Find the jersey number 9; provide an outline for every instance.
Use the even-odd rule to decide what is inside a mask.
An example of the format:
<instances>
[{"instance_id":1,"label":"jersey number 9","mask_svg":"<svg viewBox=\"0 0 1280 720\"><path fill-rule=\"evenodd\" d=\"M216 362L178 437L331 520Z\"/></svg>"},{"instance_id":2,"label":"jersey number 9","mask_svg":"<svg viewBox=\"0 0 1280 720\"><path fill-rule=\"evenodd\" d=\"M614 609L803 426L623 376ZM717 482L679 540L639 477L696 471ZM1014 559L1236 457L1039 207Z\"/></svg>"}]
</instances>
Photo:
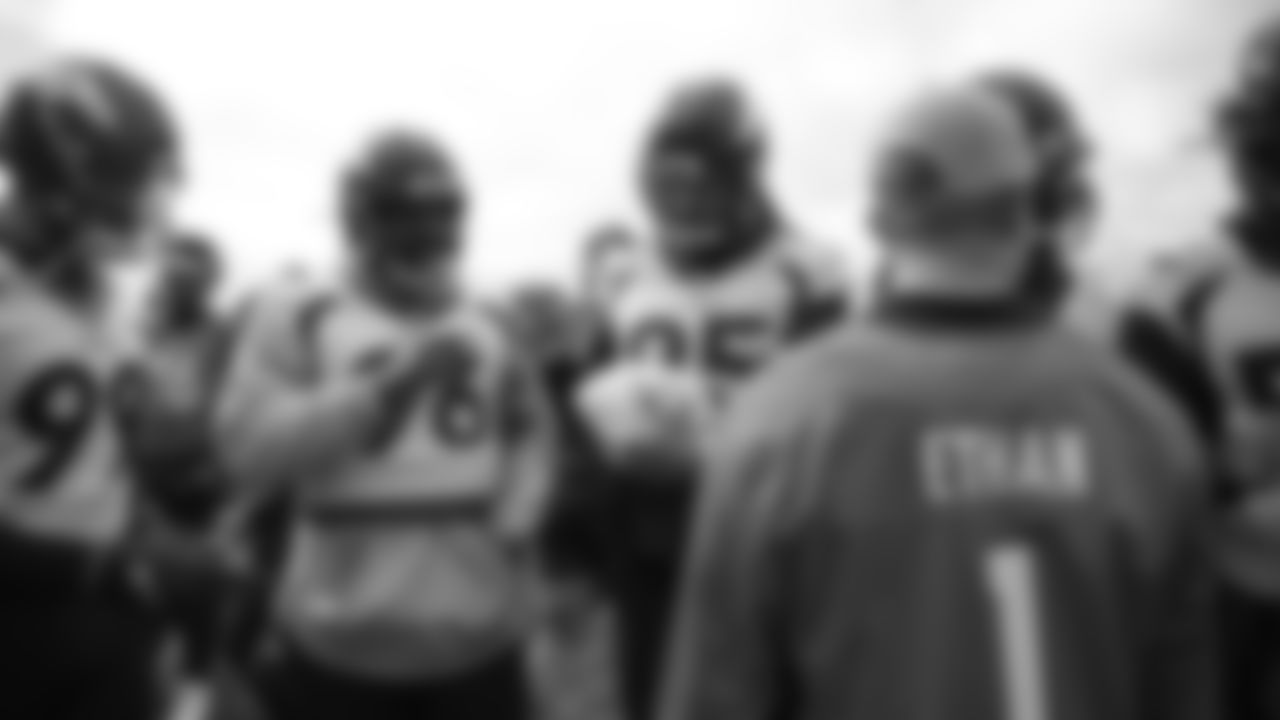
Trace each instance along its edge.
<instances>
[{"instance_id":1,"label":"jersey number 9","mask_svg":"<svg viewBox=\"0 0 1280 720\"><path fill-rule=\"evenodd\" d=\"M18 431L38 447L35 457L17 479L19 489L26 494L37 494L49 491L66 470L90 436L100 401L98 385L91 374L79 365L70 362L50 365L35 375L20 391L11 410L11 420Z\"/></svg>"}]
</instances>

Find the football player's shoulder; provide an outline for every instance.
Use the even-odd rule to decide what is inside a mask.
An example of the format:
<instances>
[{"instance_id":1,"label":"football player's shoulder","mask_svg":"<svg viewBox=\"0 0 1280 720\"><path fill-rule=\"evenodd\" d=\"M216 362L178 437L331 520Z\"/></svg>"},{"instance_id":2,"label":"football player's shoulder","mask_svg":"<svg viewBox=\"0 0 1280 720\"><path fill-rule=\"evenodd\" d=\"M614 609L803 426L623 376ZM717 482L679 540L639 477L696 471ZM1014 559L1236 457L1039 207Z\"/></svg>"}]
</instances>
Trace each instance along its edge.
<instances>
[{"instance_id":1,"label":"football player's shoulder","mask_svg":"<svg viewBox=\"0 0 1280 720\"><path fill-rule=\"evenodd\" d=\"M335 308L340 298L338 290L329 283L306 277L289 276L280 279L250 295L239 313L236 332L238 340L248 346L258 348L272 354L294 355L314 340L323 318Z\"/></svg>"},{"instance_id":2,"label":"football player's shoulder","mask_svg":"<svg viewBox=\"0 0 1280 720\"><path fill-rule=\"evenodd\" d=\"M858 409L862 401L875 395L884 383L883 347L867 328L848 325L782 355L768 365L748 384L734 401L733 411L739 436L754 437L785 435L831 425L838 418Z\"/></svg>"},{"instance_id":3,"label":"football player's shoulder","mask_svg":"<svg viewBox=\"0 0 1280 720\"><path fill-rule=\"evenodd\" d=\"M1110 342L1114 341L1128 309L1121 293L1100 281L1093 274L1082 274L1063 300L1061 314L1067 326L1088 336Z\"/></svg>"},{"instance_id":4,"label":"football player's shoulder","mask_svg":"<svg viewBox=\"0 0 1280 720\"><path fill-rule=\"evenodd\" d=\"M521 333L516 319L512 317L511 310L499 301L478 297L468 297L462 299L452 313L452 323L480 353L492 363L504 366L521 365L524 354L521 349Z\"/></svg>"},{"instance_id":5,"label":"football player's shoulder","mask_svg":"<svg viewBox=\"0 0 1280 720\"><path fill-rule=\"evenodd\" d=\"M1148 467L1156 464L1162 475L1184 479L1203 471L1206 451L1186 414L1147 374L1107 346L1081 338L1070 338L1070 352L1061 352L1057 355L1070 363L1086 385L1094 385L1107 401L1108 415L1122 419L1125 434L1124 446Z\"/></svg>"},{"instance_id":6,"label":"football player's shoulder","mask_svg":"<svg viewBox=\"0 0 1280 720\"><path fill-rule=\"evenodd\" d=\"M827 242L797 233L790 233L779 240L779 258L785 271L792 274L806 295L846 296L850 293L851 275L848 259L835 243Z\"/></svg>"},{"instance_id":7,"label":"football player's shoulder","mask_svg":"<svg viewBox=\"0 0 1280 720\"><path fill-rule=\"evenodd\" d=\"M638 280L650 279L667 274L670 268L661 251L658 240L653 234L642 238L638 238L636 242L630 244L624 252L620 252L616 257L616 268L627 280L626 286Z\"/></svg>"},{"instance_id":8,"label":"football player's shoulder","mask_svg":"<svg viewBox=\"0 0 1280 720\"><path fill-rule=\"evenodd\" d=\"M607 317L611 317L625 307L636 302L644 303L656 295L662 296L683 285L680 276L662 256L655 240L646 239L634 243L613 262L613 283L606 297L597 299L597 310Z\"/></svg>"},{"instance_id":9,"label":"football player's shoulder","mask_svg":"<svg viewBox=\"0 0 1280 720\"><path fill-rule=\"evenodd\" d=\"M1223 283L1248 268L1249 262L1236 245L1225 238L1220 237L1177 246L1156 255L1141 272L1126 300L1129 306L1153 312L1160 316L1173 317L1186 314L1188 306L1193 306Z\"/></svg>"},{"instance_id":10,"label":"football player's shoulder","mask_svg":"<svg viewBox=\"0 0 1280 720\"><path fill-rule=\"evenodd\" d=\"M0 301L8 295L29 290L28 277L14 260L7 254L0 250Z\"/></svg>"},{"instance_id":11,"label":"football player's shoulder","mask_svg":"<svg viewBox=\"0 0 1280 720\"><path fill-rule=\"evenodd\" d=\"M13 259L0 252L0 340L25 344L46 341L55 334L49 333L48 322L60 320L69 325L69 317L38 282L33 280Z\"/></svg>"}]
</instances>

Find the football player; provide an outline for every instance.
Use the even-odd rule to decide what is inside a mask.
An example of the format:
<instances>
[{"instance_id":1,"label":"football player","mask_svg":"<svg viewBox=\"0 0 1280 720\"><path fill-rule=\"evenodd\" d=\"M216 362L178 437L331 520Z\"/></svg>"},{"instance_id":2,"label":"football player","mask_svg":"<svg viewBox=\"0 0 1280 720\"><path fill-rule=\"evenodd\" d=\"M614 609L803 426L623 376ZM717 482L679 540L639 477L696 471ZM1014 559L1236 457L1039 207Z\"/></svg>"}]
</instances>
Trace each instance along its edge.
<instances>
[{"instance_id":1,"label":"football player","mask_svg":"<svg viewBox=\"0 0 1280 720\"><path fill-rule=\"evenodd\" d=\"M926 97L902 115L885 145L873 194L874 226L884 252L889 290L867 323L844 328L786 358L739 399L712 459L681 602L662 710L662 720L905 718L920 720L1088 718L1096 720L1215 717L1208 562L1201 536L1205 471L1191 432L1179 413L1113 353L1072 331L1056 328L1053 313L1020 292L1041 230L1034 216L1035 154L1030 138L1007 104L987 90L968 86Z\"/></svg>"},{"instance_id":2,"label":"football player","mask_svg":"<svg viewBox=\"0 0 1280 720\"><path fill-rule=\"evenodd\" d=\"M583 252L581 272L581 283L587 301L594 307L602 309L608 307L614 298L621 294L631 278L631 273L635 266L632 254L639 251L638 240L630 230L624 226L610 224L599 228L589 236Z\"/></svg>"},{"instance_id":3,"label":"football player","mask_svg":"<svg viewBox=\"0 0 1280 720\"><path fill-rule=\"evenodd\" d=\"M597 324L583 301L551 283L529 283L518 286L507 298L513 330L522 347L534 354L538 372L555 418L559 443L556 488L549 505L540 542L542 602L530 654L539 707L544 717L565 720L573 718L608 720L619 713L612 611L608 593L610 518L602 509L608 486L573 404L574 390L597 356Z\"/></svg>"},{"instance_id":4,"label":"football player","mask_svg":"<svg viewBox=\"0 0 1280 720\"><path fill-rule=\"evenodd\" d=\"M1033 139L1040 169L1036 195L1036 213L1043 225L1044 243L1032 266L1028 279L1028 291L1049 297L1070 291L1077 280L1069 264L1087 242L1097 211L1097 197L1089 177L1090 145L1072 105L1063 92L1046 79L1025 71L1011 69L989 73L982 81L991 89L1010 102Z\"/></svg>"},{"instance_id":5,"label":"football player","mask_svg":"<svg viewBox=\"0 0 1280 720\"><path fill-rule=\"evenodd\" d=\"M209 424L211 405L225 353L226 329L213 303L221 274L221 258L211 240L192 233L180 233L161 247L158 279L152 290L139 354L131 370L132 392L122 411L126 443L136 475L144 490L150 517L151 543L169 559L159 577L163 598L183 632L187 670L195 679L204 675L212 662L229 588L230 564L220 561L213 545L214 522L227 488L212 446Z\"/></svg>"},{"instance_id":6,"label":"football player","mask_svg":"<svg viewBox=\"0 0 1280 720\"><path fill-rule=\"evenodd\" d=\"M1230 696L1234 718L1276 717L1280 709L1280 573L1280 535L1276 532L1280 493L1280 363L1280 252L1280 70L1280 17L1262 26L1246 45L1238 75L1220 114L1220 138L1237 195L1235 208L1214 239L1177 250L1158 261L1140 299L1172 328L1209 373L1215 393L1216 436L1229 484L1224 484L1227 518L1221 553L1229 583L1228 624Z\"/></svg>"},{"instance_id":7,"label":"football player","mask_svg":"<svg viewBox=\"0 0 1280 720\"><path fill-rule=\"evenodd\" d=\"M134 490L127 473L115 408L118 370L129 346L113 333L112 271L164 231L177 178L179 143L173 117L156 91L129 70L102 59L59 58L18 79L0 109L0 157L10 178L11 196L4 208L0 268L0 538L0 677L0 717L143 720L161 713L156 627L136 588L132 544Z\"/></svg>"},{"instance_id":8,"label":"football player","mask_svg":"<svg viewBox=\"0 0 1280 720\"><path fill-rule=\"evenodd\" d=\"M130 434L144 483L170 518L191 528L207 526L215 508L211 497L219 487L203 412L214 383L223 350L223 328L212 301L221 273L218 251L207 240L194 236L179 236L162 247L158 281L152 289L143 342L144 349L136 368L136 432Z\"/></svg>"},{"instance_id":9,"label":"football player","mask_svg":"<svg viewBox=\"0 0 1280 720\"><path fill-rule=\"evenodd\" d=\"M381 133L355 160L341 187L342 216L348 244L346 275L331 283L308 282L259 298L240 333L224 384L216 425L225 462L246 492L268 494L283 489L292 496L294 519L276 601L281 650L254 672L254 682L269 715L278 720L445 718L526 718L530 712L522 654L529 548L549 489L553 444L541 395L496 313L465 295L456 276L463 248L468 196L455 164L437 140L410 129Z\"/></svg>"},{"instance_id":10,"label":"football player","mask_svg":"<svg viewBox=\"0 0 1280 720\"><path fill-rule=\"evenodd\" d=\"M696 486L698 456L705 432L741 386L775 356L834 323L843 315L849 288L845 261L827 247L802 239L787 225L765 187L765 138L755 111L741 87L724 80L710 78L677 88L646 141L640 171L642 196L653 224L651 242L639 242L623 257L632 264L621 275L627 279L605 308L614 357L581 388L580 405L604 457L612 467L613 525L618 536L617 593L621 611L626 691L633 720L648 719L688 513Z\"/></svg>"},{"instance_id":11,"label":"football player","mask_svg":"<svg viewBox=\"0 0 1280 720\"><path fill-rule=\"evenodd\" d=\"M608 519L602 511L600 496L606 484L596 466L588 433L574 407L574 393L584 374L591 371L596 353L597 328L584 303L551 284L528 284L517 289L508 300L511 323L517 341L531 355L555 418L561 449L558 468L560 475L544 529L543 548L547 569L556 578L577 586L581 584L598 585L604 576Z\"/></svg>"},{"instance_id":12,"label":"football player","mask_svg":"<svg viewBox=\"0 0 1280 720\"><path fill-rule=\"evenodd\" d=\"M1211 437L1218 419L1212 384L1200 363L1156 315L1140 304L1129 303L1121 296L1103 290L1077 267L1076 257L1088 242L1098 209L1098 196L1090 175L1090 142L1075 111L1064 92L1047 79L1023 70L1008 69L983 76L979 82L1011 104L1034 142L1039 166L1035 195L1035 213L1042 233L1022 291L1029 297L1057 307L1073 326L1119 349L1178 402L1202 433Z\"/></svg>"}]
</instances>

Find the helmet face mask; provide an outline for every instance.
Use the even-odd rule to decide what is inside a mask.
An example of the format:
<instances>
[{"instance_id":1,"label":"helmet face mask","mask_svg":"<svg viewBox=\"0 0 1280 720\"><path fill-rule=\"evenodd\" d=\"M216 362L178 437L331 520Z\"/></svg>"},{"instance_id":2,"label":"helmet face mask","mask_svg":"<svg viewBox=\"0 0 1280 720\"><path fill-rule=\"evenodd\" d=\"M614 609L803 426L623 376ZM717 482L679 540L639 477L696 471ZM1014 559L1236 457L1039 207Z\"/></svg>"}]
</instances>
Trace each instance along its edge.
<instances>
[{"instance_id":1,"label":"helmet face mask","mask_svg":"<svg viewBox=\"0 0 1280 720\"><path fill-rule=\"evenodd\" d=\"M410 306L435 305L446 301L454 292L457 260L462 251L467 202L458 177L440 149L428 138L397 132L378 137L346 179L343 202L347 229L362 275L382 294Z\"/></svg>"},{"instance_id":2,"label":"helmet face mask","mask_svg":"<svg viewBox=\"0 0 1280 720\"><path fill-rule=\"evenodd\" d=\"M642 166L642 189L645 201L657 227L661 250L678 264L690 267L714 268L755 246L770 229L771 216L759 183L764 141L756 114L743 90L729 80L713 79L689 83L677 88L661 113L649 137Z\"/></svg>"},{"instance_id":3,"label":"helmet face mask","mask_svg":"<svg viewBox=\"0 0 1280 720\"><path fill-rule=\"evenodd\" d=\"M741 201L739 194L715 176L708 164L692 152L666 150L653 153L646 166L646 188L651 211L659 230L658 234L666 252L677 258L693 258L714 252L729 242L736 225Z\"/></svg>"},{"instance_id":4,"label":"helmet face mask","mask_svg":"<svg viewBox=\"0 0 1280 720\"><path fill-rule=\"evenodd\" d=\"M944 179L936 176L929 160L905 154L890 156L879 170L877 182L878 191L873 223L887 239L928 238L943 244L966 245L969 239L1003 238L1022 233L1032 221L1028 194L1023 188L1010 188L960 196L948 193Z\"/></svg>"}]
</instances>

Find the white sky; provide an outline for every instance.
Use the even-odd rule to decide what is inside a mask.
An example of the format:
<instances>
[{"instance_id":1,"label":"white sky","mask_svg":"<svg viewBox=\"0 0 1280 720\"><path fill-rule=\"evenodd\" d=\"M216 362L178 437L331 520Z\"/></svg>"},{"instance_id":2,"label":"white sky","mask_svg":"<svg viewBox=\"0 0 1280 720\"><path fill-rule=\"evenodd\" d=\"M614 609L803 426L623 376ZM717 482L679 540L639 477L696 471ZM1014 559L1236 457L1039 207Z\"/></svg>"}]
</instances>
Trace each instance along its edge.
<instances>
[{"instance_id":1,"label":"white sky","mask_svg":"<svg viewBox=\"0 0 1280 720\"><path fill-rule=\"evenodd\" d=\"M1022 62L1055 75L1077 96L1102 145L1108 214L1101 248L1106 258L1124 259L1158 241L1186 239L1205 226L1224 195L1205 150L1205 104L1224 75L1241 31L1270 0L0 0L0 66L38 45L106 51L152 76L171 96L189 131L192 178L185 215L226 241L240 280L260 277L290 260L320 261L335 251L332 193L337 165L369 132L385 122L407 120L436 130L454 146L478 193L472 270L486 284L569 272L580 238L595 223L632 212L635 150L640 131L669 83L693 73L727 70L743 78L759 97L775 133L774 181L796 223L843 244L852 257L863 256L859 199L864 160L887 108L919 83L999 62Z\"/></svg>"}]
</instances>

